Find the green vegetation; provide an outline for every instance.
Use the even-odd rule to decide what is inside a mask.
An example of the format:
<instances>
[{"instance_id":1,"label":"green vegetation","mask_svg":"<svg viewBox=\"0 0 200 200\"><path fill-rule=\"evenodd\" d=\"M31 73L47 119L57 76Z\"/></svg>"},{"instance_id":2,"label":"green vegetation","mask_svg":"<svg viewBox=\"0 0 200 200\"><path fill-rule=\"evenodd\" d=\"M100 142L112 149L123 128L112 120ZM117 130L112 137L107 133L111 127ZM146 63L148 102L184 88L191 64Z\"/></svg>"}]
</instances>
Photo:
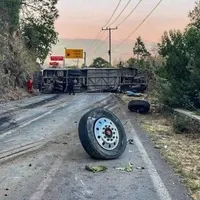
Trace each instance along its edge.
<instances>
[{"instance_id":1,"label":"green vegetation","mask_svg":"<svg viewBox=\"0 0 200 200\"><path fill-rule=\"evenodd\" d=\"M94 59L93 62L89 67L96 68L107 68L111 67L109 63L107 61L100 57L98 57Z\"/></svg>"},{"instance_id":2,"label":"green vegetation","mask_svg":"<svg viewBox=\"0 0 200 200\"><path fill-rule=\"evenodd\" d=\"M158 51L158 55L152 56L146 48L144 43L141 37L138 37L134 45L133 50L134 57L129 59L126 63L126 66L131 67L135 67L149 76L149 80L153 82L156 96L160 103L173 107L185 108L189 109L200 108L200 1L197 1L193 10L189 12L189 16L190 22L187 26L183 31L177 30L170 30L169 32L165 32L161 38L161 42L157 45Z\"/></svg>"},{"instance_id":3,"label":"green vegetation","mask_svg":"<svg viewBox=\"0 0 200 200\"><path fill-rule=\"evenodd\" d=\"M55 20L58 18L58 12L56 8L57 0L2 0L0 3L0 47L1 45L0 54L0 93L5 94L5 88L20 86L22 86L28 75L32 74L34 70L38 69L38 63L43 63L51 49L51 46L57 42L57 33L55 32L54 25Z\"/></svg>"}]
</instances>

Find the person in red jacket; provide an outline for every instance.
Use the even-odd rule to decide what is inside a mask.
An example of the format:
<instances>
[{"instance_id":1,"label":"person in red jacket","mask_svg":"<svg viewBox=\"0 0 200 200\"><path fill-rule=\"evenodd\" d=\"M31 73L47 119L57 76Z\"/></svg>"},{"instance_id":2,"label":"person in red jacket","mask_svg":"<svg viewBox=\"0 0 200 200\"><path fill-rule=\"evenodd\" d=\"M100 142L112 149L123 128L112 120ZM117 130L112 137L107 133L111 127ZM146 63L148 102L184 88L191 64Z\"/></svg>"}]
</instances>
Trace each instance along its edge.
<instances>
[{"instance_id":1,"label":"person in red jacket","mask_svg":"<svg viewBox=\"0 0 200 200\"><path fill-rule=\"evenodd\" d=\"M28 79L27 84L28 92L31 93L33 92L33 82L31 77L29 77L29 81Z\"/></svg>"}]
</instances>

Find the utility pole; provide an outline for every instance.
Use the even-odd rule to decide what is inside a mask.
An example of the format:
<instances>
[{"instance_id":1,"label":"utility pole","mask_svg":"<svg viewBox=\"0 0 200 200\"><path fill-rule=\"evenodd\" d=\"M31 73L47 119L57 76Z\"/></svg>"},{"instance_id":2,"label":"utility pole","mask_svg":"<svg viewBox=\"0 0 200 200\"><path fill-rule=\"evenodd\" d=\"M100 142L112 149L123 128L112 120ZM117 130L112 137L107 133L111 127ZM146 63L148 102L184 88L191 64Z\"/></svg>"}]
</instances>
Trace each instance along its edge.
<instances>
[{"instance_id":1,"label":"utility pole","mask_svg":"<svg viewBox=\"0 0 200 200\"><path fill-rule=\"evenodd\" d=\"M110 66L112 63L112 57L111 53L112 49L112 30L116 30L119 28L115 27L117 28L110 28L106 27L108 28L102 28L102 30L107 31L109 31L109 51L108 49L109 60Z\"/></svg>"},{"instance_id":2,"label":"utility pole","mask_svg":"<svg viewBox=\"0 0 200 200\"><path fill-rule=\"evenodd\" d=\"M79 68L79 59L77 59L77 68Z\"/></svg>"},{"instance_id":3,"label":"utility pole","mask_svg":"<svg viewBox=\"0 0 200 200\"><path fill-rule=\"evenodd\" d=\"M84 65L86 68L86 64L87 60L85 59L87 59L87 55L85 51L84 54Z\"/></svg>"}]
</instances>

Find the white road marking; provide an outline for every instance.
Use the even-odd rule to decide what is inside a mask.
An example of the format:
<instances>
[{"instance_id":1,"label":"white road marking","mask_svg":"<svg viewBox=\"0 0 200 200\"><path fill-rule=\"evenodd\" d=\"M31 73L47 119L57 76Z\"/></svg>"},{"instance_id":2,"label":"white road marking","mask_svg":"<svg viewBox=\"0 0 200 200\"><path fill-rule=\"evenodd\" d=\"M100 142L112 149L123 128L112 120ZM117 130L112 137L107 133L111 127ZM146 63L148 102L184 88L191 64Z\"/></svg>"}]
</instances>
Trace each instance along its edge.
<instances>
[{"instance_id":1,"label":"white road marking","mask_svg":"<svg viewBox=\"0 0 200 200\"><path fill-rule=\"evenodd\" d=\"M33 194L29 200L41 200L43 196L46 189L53 180L53 178L60 167L63 161L63 159L57 159L54 163L52 167L47 175L42 181L37 188L35 193Z\"/></svg>"},{"instance_id":2,"label":"white road marking","mask_svg":"<svg viewBox=\"0 0 200 200\"><path fill-rule=\"evenodd\" d=\"M85 186L84 182L81 180L80 181L83 186Z\"/></svg>"},{"instance_id":3,"label":"white road marking","mask_svg":"<svg viewBox=\"0 0 200 200\"><path fill-rule=\"evenodd\" d=\"M53 112L60 108L64 108L67 104L68 106L68 101L66 104L66 102L52 109L47 112L46 112L43 114L27 122L20 125L16 128L9 131L7 131L0 135L0 139L4 138L5 136L9 135L18 130L38 120L46 116L51 114ZM102 102L106 101L108 97L107 95L106 97L102 98ZM92 103L95 104L95 102Z\"/></svg>"},{"instance_id":4,"label":"white road marking","mask_svg":"<svg viewBox=\"0 0 200 200\"><path fill-rule=\"evenodd\" d=\"M136 132L132 124L129 119L128 123L130 124L131 130L135 144L137 147L142 156L144 162L147 168L157 193L160 199L161 200L172 200L172 199L164 184L157 171L151 160L148 155Z\"/></svg>"},{"instance_id":5,"label":"white road marking","mask_svg":"<svg viewBox=\"0 0 200 200\"><path fill-rule=\"evenodd\" d=\"M84 182L76 175L75 174L75 179L76 181L80 181L80 182L82 186L83 191L80 192L82 192L84 196L88 194L89 195L93 194L92 193L92 191L88 190Z\"/></svg>"}]
</instances>

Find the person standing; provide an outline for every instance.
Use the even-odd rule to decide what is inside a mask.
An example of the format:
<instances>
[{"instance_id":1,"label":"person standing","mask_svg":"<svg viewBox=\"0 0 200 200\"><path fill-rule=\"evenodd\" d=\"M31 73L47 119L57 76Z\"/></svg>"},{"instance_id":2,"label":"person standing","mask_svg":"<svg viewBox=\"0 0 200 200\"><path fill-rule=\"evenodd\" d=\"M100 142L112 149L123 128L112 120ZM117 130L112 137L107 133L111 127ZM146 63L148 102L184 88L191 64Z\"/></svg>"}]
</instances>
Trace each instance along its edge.
<instances>
[{"instance_id":1,"label":"person standing","mask_svg":"<svg viewBox=\"0 0 200 200\"><path fill-rule=\"evenodd\" d=\"M69 80L68 87L69 94L70 96L72 92L73 95L75 95L74 86L74 81L71 77Z\"/></svg>"},{"instance_id":2,"label":"person standing","mask_svg":"<svg viewBox=\"0 0 200 200\"><path fill-rule=\"evenodd\" d=\"M28 79L27 84L28 92L31 93L33 92L33 82L31 77L29 77L29 81Z\"/></svg>"}]
</instances>

